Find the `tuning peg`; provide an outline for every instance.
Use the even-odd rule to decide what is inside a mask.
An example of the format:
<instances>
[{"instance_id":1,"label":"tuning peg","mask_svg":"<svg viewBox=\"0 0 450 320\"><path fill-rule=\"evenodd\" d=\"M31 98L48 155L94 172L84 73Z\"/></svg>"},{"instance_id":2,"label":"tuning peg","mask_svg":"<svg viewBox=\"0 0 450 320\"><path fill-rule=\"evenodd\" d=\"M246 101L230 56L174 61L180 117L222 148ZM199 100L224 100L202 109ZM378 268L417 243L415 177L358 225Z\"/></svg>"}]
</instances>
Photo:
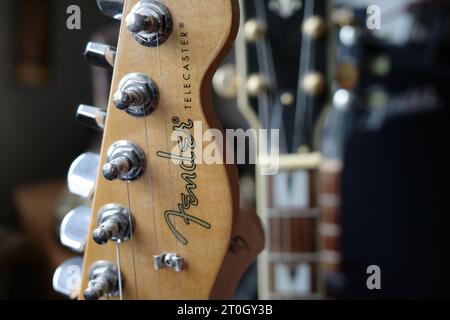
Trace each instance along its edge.
<instances>
[{"instance_id":1,"label":"tuning peg","mask_svg":"<svg viewBox=\"0 0 450 320\"><path fill-rule=\"evenodd\" d=\"M117 20L121 20L123 12L124 2L124 0L97 0L98 7L99 7L101 11L104 15L112 18Z\"/></svg>"},{"instance_id":2,"label":"tuning peg","mask_svg":"<svg viewBox=\"0 0 450 320\"><path fill-rule=\"evenodd\" d=\"M53 288L55 291L67 296L72 299L75 299L78 295L80 290L83 259L80 257L75 257L66 261L58 267L53 276Z\"/></svg>"},{"instance_id":3,"label":"tuning peg","mask_svg":"<svg viewBox=\"0 0 450 320\"><path fill-rule=\"evenodd\" d=\"M219 68L216 72L213 78L213 86L216 93L220 96L224 98L229 98L227 99L235 98L237 94L237 82L236 67L231 64L226 64Z\"/></svg>"},{"instance_id":4,"label":"tuning peg","mask_svg":"<svg viewBox=\"0 0 450 320\"><path fill-rule=\"evenodd\" d=\"M92 64L100 67L104 67L108 69L113 69L114 67L117 49L114 47L107 45L94 42L89 42L86 46L84 54L85 58Z\"/></svg>"},{"instance_id":5,"label":"tuning peg","mask_svg":"<svg viewBox=\"0 0 450 320\"><path fill-rule=\"evenodd\" d=\"M150 0L141 0L135 5L125 19L127 29L132 33L136 41L145 46L153 47L161 45L168 39L172 32L173 28L173 20L170 12L167 7L163 5L160 1Z\"/></svg>"},{"instance_id":6,"label":"tuning peg","mask_svg":"<svg viewBox=\"0 0 450 320\"><path fill-rule=\"evenodd\" d=\"M106 261L98 261L91 266L89 274L89 279L88 288L84 292L84 296L86 300L98 300L105 296L117 295L118 292L121 285L121 278L119 274L119 271L115 265L110 262Z\"/></svg>"},{"instance_id":7,"label":"tuning peg","mask_svg":"<svg viewBox=\"0 0 450 320\"><path fill-rule=\"evenodd\" d=\"M78 253L83 253L84 251L88 235L91 212L91 208L86 206L79 206L68 213L64 218L61 224L60 231L60 240L62 244L69 248Z\"/></svg>"},{"instance_id":8,"label":"tuning peg","mask_svg":"<svg viewBox=\"0 0 450 320\"><path fill-rule=\"evenodd\" d=\"M87 126L96 130L103 131L104 129L106 117L106 110L101 108L96 107L82 104L78 108L76 114L76 118L80 121Z\"/></svg>"},{"instance_id":9,"label":"tuning peg","mask_svg":"<svg viewBox=\"0 0 450 320\"><path fill-rule=\"evenodd\" d=\"M83 154L76 159L72 164L69 170L68 177L68 188L70 192L80 197L88 199L92 197L95 187L96 179L98 171L99 163L99 155L95 153L88 152Z\"/></svg>"},{"instance_id":10,"label":"tuning peg","mask_svg":"<svg viewBox=\"0 0 450 320\"><path fill-rule=\"evenodd\" d=\"M134 143L130 141L119 141L115 143L108 149L106 163L102 169L103 175L107 180L111 181L119 179L122 181L132 181L136 180L142 176L144 172L146 164L145 155L143 151Z\"/></svg>"}]
</instances>

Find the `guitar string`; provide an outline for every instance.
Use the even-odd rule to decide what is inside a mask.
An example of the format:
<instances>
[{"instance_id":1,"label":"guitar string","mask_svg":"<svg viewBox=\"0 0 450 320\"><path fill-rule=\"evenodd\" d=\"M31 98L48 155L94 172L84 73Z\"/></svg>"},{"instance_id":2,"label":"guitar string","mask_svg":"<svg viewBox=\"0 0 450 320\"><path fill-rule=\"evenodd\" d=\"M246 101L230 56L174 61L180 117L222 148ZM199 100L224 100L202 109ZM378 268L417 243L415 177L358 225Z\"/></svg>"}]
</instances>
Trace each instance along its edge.
<instances>
[{"instance_id":1,"label":"guitar string","mask_svg":"<svg viewBox=\"0 0 450 320\"><path fill-rule=\"evenodd\" d=\"M132 210L131 204L131 200L129 184L130 182L128 178L128 172L126 175L126 189L128 205L128 217L130 229L130 241L132 249L132 256L133 272L134 276L135 296L136 301L138 298L138 286L137 277L136 260L134 234L134 228L131 214Z\"/></svg>"},{"instance_id":2,"label":"guitar string","mask_svg":"<svg viewBox=\"0 0 450 320\"><path fill-rule=\"evenodd\" d=\"M152 224L154 235L154 254L160 254L159 251L158 237L157 228L156 214L155 207L153 189L152 172L150 167L147 163L148 177L148 183L149 191L151 198L153 225ZM147 149L147 153L150 157L150 145L148 137L148 130L147 117L144 118L145 130L145 136ZM160 272L159 270L155 270L157 275L157 286L159 294L161 293L161 289ZM151 271L153 268L151 265Z\"/></svg>"},{"instance_id":3,"label":"guitar string","mask_svg":"<svg viewBox=\"0 0 450 320\"><path fill-rule=\"evenodd\" d=\"M160 92L161 90L161 95L163 95L164 89L164 83L162 65L161 56L160 41L158 33L156 37L157 47L157 58L158 60L160 77L161 87ZM172 177L172 171L170 163L169 164L169 179L171 191L171 195L174 195L174 189ZM178 298L181 298L181 276L178 272L176 276L177 278L178 286ZM169 150L169 143L167 133L167 118L165 115L165 121L164 121L166 137L165 142L166 140L166 150ZM177 253L179 252L178 244L178 241L175 239L176 254ZM172 206L176 207L175 206L174 199L172 196ZM173 223L174 228L176 228L176 219ZM161 290L160 293L161 295Z\"/></svg>"},{"instance_id":4,"label":"guitar string","mask_svg":"<svg viewBox=\"0 0 450 320\"><path fill-rule=\"evenodd\" d=\"M122 280L121 269L122 271L121 264L121 257L120 246L121 242L122 241L118 240L116 242L116 253L117 261L118 277L119 295L120 300L123 300L123 295Z\"/></svg>"}]
</instances>

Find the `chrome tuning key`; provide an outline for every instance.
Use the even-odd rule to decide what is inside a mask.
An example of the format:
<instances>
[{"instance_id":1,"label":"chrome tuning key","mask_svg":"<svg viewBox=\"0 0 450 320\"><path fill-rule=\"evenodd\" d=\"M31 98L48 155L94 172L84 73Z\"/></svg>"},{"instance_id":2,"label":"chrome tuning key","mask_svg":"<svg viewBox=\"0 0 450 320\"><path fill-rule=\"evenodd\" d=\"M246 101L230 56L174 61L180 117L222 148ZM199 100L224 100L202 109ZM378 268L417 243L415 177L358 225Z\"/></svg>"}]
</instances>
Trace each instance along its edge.
<instances>
[{"instance_id":1,"label":"chrome tuning key","mask_svg":"<svg viewBox=\"0 0 450 320\"><path fill-rule=\"evenodd\" d=\"M184 263L184 259L176 254L177 253L163 253L165 254L158 255L153 257L153 265L155 270L161 270L159 269L169 268L173 269L177 272L179 272L183 270L185 266Z\"/></svg>"},{"instance_id":2,"label":"chrome tuning key","mask_svg":"<svg viewBox=\"0 0 450 320\"><path fill-rule=\"evenodd\" d=\"M53 276L53 289L57 292L67 296L72 299L74 299L78 296L80 289L81 283L81 279L83 260L81 257L75 257L66 261L58 267Z\"/></svg>"},{"instance_id":3,"label":"chrome tuning key","mask_svg":"<svg viewBox=\"0 0 450 320\"><path fill-rule=\"evenodd\" d=\"M89 279L88 288L84 292L84 298L87 300L98 300L105 296L117 296L120 287L119 282L121 277L119 275L119 271L115 265L110 262L106 261L99 261L91 266L89 274Z\"/></svg>"},{"instance_id":4,"label":"chrome tuning key","mask_svg":"<svg viewBox=\"0 0 450 320\"><path fill-rule=\"evenodd\" d=\"M130 238L131 232L132 224L130 220L131 215L129 210L119 205L113 204L108 204L101 209L98 216L98 226L93 232L93 238L96 243L101 245L106 244L109 240L121 242L128 240Z\"/></svg>"},{"instance_id":5,"label":"chrome tuning key","mask_svg":"<svg viewBox=\"0 0 450 320\"><path fill-rule=\"evenodd\" d=\"M76 114L76 118L85 125L91 128L99 131L103 131L105 126L106 116L107 114L105 109L100 108L83 104L78 107Z\"/></svg>"},{"instance_id":6,"label":"chrome tuning key","mask_svg":"<svg viewBox=\"0 0 450 320\"><path fill-rule=\"evenodd\" d=\"M76 159L72 164L69 170L67 179L68 183L68 188L71 193L80 197L87 199L91 198L94 192L96 180L98 172L99 162L99 155L95 153L88 152L83 154Z\"/></svg>"},{"instance_id":7,"label":"chrome tuning key","mask_svg":"<svg viewBox=\"0 0 450 320\"><path fill-rule=\"evenodd\" d=\"M83 253L85 248L88 232L89 234L89 228L91 213L91 208L86 206L79 206L68 213L64 218L61 224L60 231L60 240L63 245L69 248L78 253Z\"/></svg>"},{"instance_id":8,"label":"chrome tuning key","mask_svg":"<svg viewBox=\"0 0 450 320\"><path fill-rule=\"evenodd\" d=\"M92 64L97 66L106 68L111 70L114 68L117 50L116 48L108 45L93 42L89 42L86 47L84 55L87 60Z\"/></svg>"},{"instance_id":9,"label":"chrome tuning key","mask_svg":"<svg viewBox=\"0 0 450 320\"><path fill-rule=\"evenodd\" d=\"M108 180L111 181L119 179L122 181L134 181L141 177L144 172L146 164L144 152L135 143L128 141L118 141L110 147L107 153L107 162L102 169L104 177Z\"/></svg>"},{"instance_id":10,"label":"chrome tuning key","mask_svg":"<svg viewBox=\"0 0 450 320\"><path fill-rule=\"evenodd\" d=\"M141 44L150 47L158 46L164 43L169 37L173 29L173 22L171 14L167 7L164 6L160 1L148 0L140 0L133 8L126 18L126 25L128 30L133 33L135 40Z\"/></svg>"},{"instance_id":11,"label":"chrome tuning key","mask_svg":"<svg viewBox=\"0 0 450 320\"><path fill-rule=\"evenodd\" d=\"M133 73L124 77L119 84L118 91L114 94L113 101L116 107L121 110L125 110L129 114L135 117L141 117L149 115L156 108L159 98L158 89L155 82L144 74L140 73Z\"/></svg>"},{"instance_id":12,"label":"chrome tuning key","mask_svg":"<svg viewBox=\"0 0 450 320\"><path fill-rule=\"evenodd\" d=\"M112 18L117 20L121 20L122 17L124 4L124 0L97 0L97 3L99 8L104 15Z\"/></svg>"}]
</instances>

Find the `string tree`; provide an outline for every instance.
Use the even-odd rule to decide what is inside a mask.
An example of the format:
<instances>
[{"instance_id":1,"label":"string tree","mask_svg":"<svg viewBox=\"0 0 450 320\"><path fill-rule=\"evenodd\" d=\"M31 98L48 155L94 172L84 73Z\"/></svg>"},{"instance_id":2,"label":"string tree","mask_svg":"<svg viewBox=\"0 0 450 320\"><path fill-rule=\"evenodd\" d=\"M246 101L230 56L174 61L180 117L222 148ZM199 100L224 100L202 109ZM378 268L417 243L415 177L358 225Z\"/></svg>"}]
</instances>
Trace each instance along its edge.
<instances>
[{"instance_id":1,"label":"string tree","mask_svg":"<svg viewBox=\"0 0 450 320\"><path fill-rule=\"evenodd\" d=\"M133 181L139 179L144 173L146 164L145 155L141 148L133 142L123 140L115 143L110 147L107 153L106 163L102 169L103 175L107 180L112 181L118 179L122 181Z\"/></svg>"},{"instance_id":2,"label":"string tree","mask_svg":"<svg viewBox=\"0 0 450 320\"><path fill-rule=\"evenodd\" d=\"M175 270L176 272L180 272L185 268L185 264L184 259L175 253L164 253L160 255L155 255L153 258L153 265L155 270L158 270L167 268Z\"/></svg>"},{"instance_id":3,"label":"string tree","mask_svg":"<svg viewBox=\"0 0 450 320\"><path fill-rule=\"evenodd\" d=\"M140 0L133 8L126 18L126 27L133 35L135 40L142 45L150 47L155 47L160 45L167 41L173 30L173 22L171 14L168 8L158 1L152 0Z\"/></svg>"}]
</instances>

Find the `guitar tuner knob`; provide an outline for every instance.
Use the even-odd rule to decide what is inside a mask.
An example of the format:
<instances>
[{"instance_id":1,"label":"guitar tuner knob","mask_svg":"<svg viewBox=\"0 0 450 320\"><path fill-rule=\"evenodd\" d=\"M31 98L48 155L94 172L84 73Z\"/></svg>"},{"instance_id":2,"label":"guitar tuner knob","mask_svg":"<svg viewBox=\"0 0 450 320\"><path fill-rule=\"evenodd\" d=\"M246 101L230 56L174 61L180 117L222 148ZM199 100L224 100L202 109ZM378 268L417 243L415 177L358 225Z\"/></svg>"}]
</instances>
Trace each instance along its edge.
<instances>
[{"instance_id":1,"label":"guitar tuner knob","mask_svg":"<svg viewBox=\"0 0 450 320\"><path fill-rule=\"evenodd\" d=\"M123 12L124 2L124 0L97 0L97 3L100 10L104 15L117 20L121 20Z\"/></svg>"},{"instance_id":2,"label":"guitar tuner knob","mask_svg":"<svg viewBox=\"0 0 450 320\"><path fill-rule=\"evenodd\" d=\"M54 273L53 277L52 282L53 289L57 292L62 294L74 300L78 295L80 290L83 259L80 257L75 257L66 261L58 267Z\"/></svg>"},{"instance_id":3,"label":"guitar tuner knob","mask_svg":"<svg viewBox=\"0 0 450 320\"><path fill-rule=\"evenodd\" d=\"M93 65L106 68L110 70L114 68L117 50L116 48L108 45L93 42L89 42L86 47L84 54L85 58Z\"/></svg>"},{"instance_id":4,"label":"guitar tuner knob","mask_svg":"<svg viewBox=\"0 0 450 320\"><path fill-rule=\"evenodd\" d=\"M249 42L252 43L256 42L264 38L265 37L267 32L265 24L260 20L256 19L251 19L245 23L244 28L245 39Z\"/></svg>"},{"instance_id":5,"label":"guitar tuner knob","mask_svg":"<svg viewBox=\"0 0 450 320\"><path fill-rule=\"evenodd\" d=\"M119 205L114 204L110 204L105 206L100 210L97 221L98 221L98 226L93 232L93 238L96 243L100 245L106 244L109 240L122 242L128 240L131 234L131 230L132 224L130 221L131 214L130 214L129 210Z\"/></svg>"},{"instance_id":6,"label":"guitar tuner knob","mask_svg":"<svg viewBox=\"0 0 450 320\"><path fill-rule=\"evenodd\" d=\"M60 229L60 240L63 245L78 253L83 253L85 248L88 232L89 234L89 228L91 212L91 208L86 206L79 206L71 211L66 215L62 221Z\"/></svg>"},{"instance_id":7,"label":"guitar tuner knob","mask_svg":"<svg viewBox=\"0 0 450 320\"><path fill-rule=\"evenodd\" d=\"M161 45L169 38L173 28L173 22L171 14L167 7L164 6L161 2L153 0L140 0L133 8L126 18L126 25L128 30L133 33L134 39L142 45L150 47L155 47Z\"/></svg>"},{"instance_id":8,"label":"guitar tuner knob","mask_svg":"<svg viewBox=\"0 0 450 320\"><path fill-rule=\"evenodd\" d=\"M112 181L118 179L122 181L134 181L141 177L144 172L146 164L144 152L135 143L128 141L118 141L110 147L107 153L107 162L102 169L103 175L107 180Z\"/></svg>"},{"instance_id":9,"label":"guitar tuner knob","mask_svg":"<svg viewBox=\"0 0 450 320\"><path fill-rule=\"evenodd\" d=\"M119 271L115 265L110 262L106 261L98 261L91 266L89 273L89 279L88 288L84 292L84 298L87 300L98 300L105 296L117 296L119 289Z\"/></svg>"},{"instance_id":10,"label":"guitar tuner knob","mask_svg":"<svg viewBox=\"0 0 450 320\"><path fill-rule=\"evenodd\" d=\"M76 119L78 120L88 127L99 131L103 131L105 126L106 116L107 114L105 109L100 108L83 104L78 107L76 114Z\"/></svg>"},{"instance_id":11,"label":"guitar tuner knob","mask_svg":"<svg viewBox=\"0 0 450 320\"><path fill-rule=\"evenodd\" d=\"M143 117L148 115L155 110L159 99L159 95L157 85L152 79L141 73L133 73L124 77L119 84L118 90L113 97L113 102L118 109L126 111L129 115L136 117Z\"/></svg>"},{"instance_id":12,"label":"guitar tuner knob","mask_svg":"<svg viewBox=\"0 0 450 320\"><path fill-rule=\"evenodd\" d=\"M68 188L71 193L80 197L87 199L91 198L94 192L96 180L98 172L99 162L99 155L95 153L88 152L81 155L74 161L70 167L68 174L67 180L68 184Z\"/></svg>"}]
</instances>

